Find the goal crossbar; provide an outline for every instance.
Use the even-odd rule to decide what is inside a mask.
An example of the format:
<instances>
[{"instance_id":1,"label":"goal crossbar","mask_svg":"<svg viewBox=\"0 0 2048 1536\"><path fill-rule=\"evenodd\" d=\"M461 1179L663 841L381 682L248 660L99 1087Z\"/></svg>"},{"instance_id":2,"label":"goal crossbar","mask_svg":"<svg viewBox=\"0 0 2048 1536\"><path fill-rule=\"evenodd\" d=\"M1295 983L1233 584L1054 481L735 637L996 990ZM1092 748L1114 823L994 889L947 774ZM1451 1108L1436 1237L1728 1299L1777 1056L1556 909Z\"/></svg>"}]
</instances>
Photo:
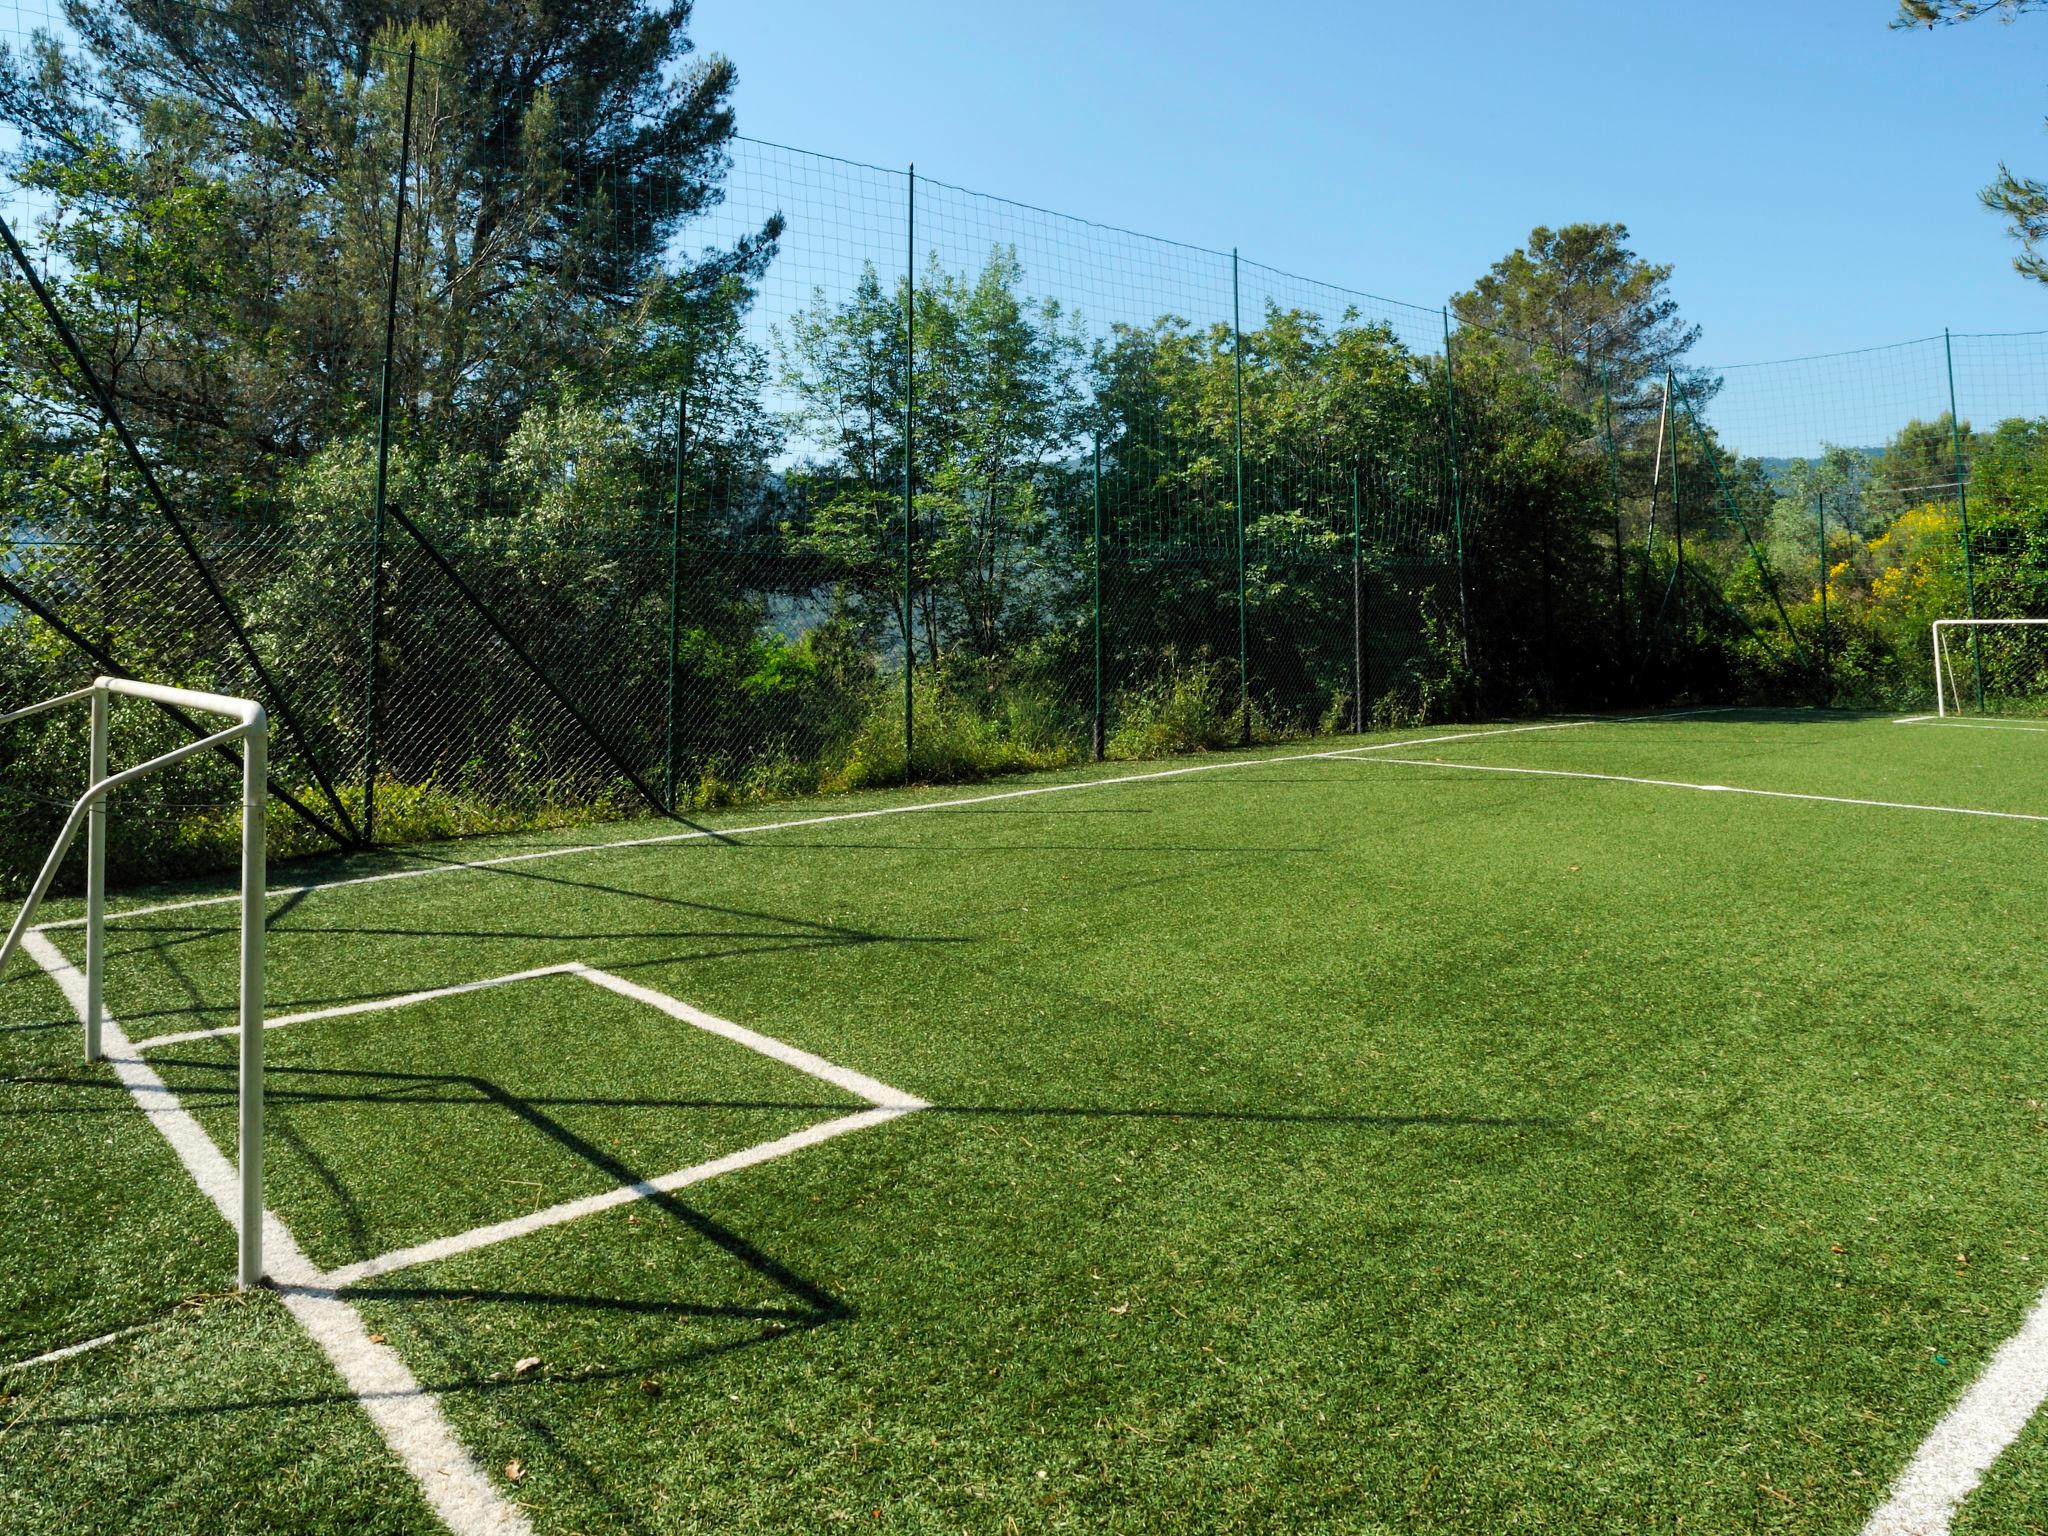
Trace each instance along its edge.
<instances>
[{"instance_id":1,"label":"goal crossbar","mask_svg":"<svg viewBox=\"0 0 2048 1536\"><path fill-rule=\"evenodd\" d=\"M1933 621L1931 629L1937 711L1937 717L1944 717L1951 712L1949 708L1950 691L1957 684L1949 663L1943 637L1946 630L1960 629L1974 632L1989 628L2048 626L2048 618L2030 617L2026 618L1947 618ZM1957 692L1955 713L1961 713L1961 694Z\"/></svg>"},{"instance_id":2,"label":"goal crossbar","mask_svg":"<svg viewBox=\"0 0 2048 1536\"><path fill-rule=\"evenodd\" d=\"M239 740L243 747L241 921L239 983L239 1159L240 1203L238 1279L245 1289L262 1278L263 978L268 717L253 700L102 675L87 687L0 714L0 726L72 704L89 702L91 719L87 788L73 806L0 950L0 974L12 959L82 825L87 832L85 1058L102 1060L108 798L115 790L189 758ZM107 773L110 700L119 695L230 718L234 724L114 774Z\"/></svg>"}]
</instances>

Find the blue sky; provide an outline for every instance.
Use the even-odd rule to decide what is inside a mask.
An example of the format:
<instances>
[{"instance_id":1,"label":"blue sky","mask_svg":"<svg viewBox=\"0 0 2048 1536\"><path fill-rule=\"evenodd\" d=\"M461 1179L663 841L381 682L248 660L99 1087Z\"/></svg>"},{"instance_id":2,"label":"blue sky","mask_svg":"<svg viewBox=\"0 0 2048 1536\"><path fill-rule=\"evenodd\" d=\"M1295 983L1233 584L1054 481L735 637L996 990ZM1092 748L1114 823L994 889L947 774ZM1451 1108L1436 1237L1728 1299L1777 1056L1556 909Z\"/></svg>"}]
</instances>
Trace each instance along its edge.
<instances>
[{"instance_id":1,"label":"blue sky","mask_svg":"<svg viewBox=\"0 0 2048 1536\"><path fill-rule=\"evenodd\" d=\"M1699 354L1717 365L1829 352L1940 332L2048 330L2048 288L2016 276L2001 223L1974 200L2001 158L2048 177L2048 15L1917 33L1890 31L1891 0L1430 0L1244 4L1070 3L1000 6L906 0L882 8L807 0L698 0L694 38L735 61L742 133L921 173L1026 202L1213 247L1389 297L1436 305L1542 223L1621 219L1643 256L1676 264L1675 295L1706 331Z\"/></svg>"}]
</instances>

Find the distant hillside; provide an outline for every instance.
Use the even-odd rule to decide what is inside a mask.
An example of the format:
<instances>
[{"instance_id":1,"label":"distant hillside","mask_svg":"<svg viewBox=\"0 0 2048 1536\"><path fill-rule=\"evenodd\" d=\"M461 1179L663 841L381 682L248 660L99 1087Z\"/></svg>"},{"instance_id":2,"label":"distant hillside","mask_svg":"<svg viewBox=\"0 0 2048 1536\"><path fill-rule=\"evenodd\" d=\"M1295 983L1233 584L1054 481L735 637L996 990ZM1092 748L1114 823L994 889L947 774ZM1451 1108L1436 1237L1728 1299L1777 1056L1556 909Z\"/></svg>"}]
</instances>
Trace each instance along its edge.
<instances>
[{"instance_id":1,"label":"distant hillside","mask_svg":"<svg viewBox=\"0 0 2048 1536\"><path fill-rule=\"evenodd\" d=\"M1765 457L1757 460L1774 486L1782 487L1793 470L1810 468L1820 460L1816 457ZM1873 466L1884 457L1884 449L1880 447L1868 447L1850 450L1866 458Z\"/></svg>"}]
</instances>

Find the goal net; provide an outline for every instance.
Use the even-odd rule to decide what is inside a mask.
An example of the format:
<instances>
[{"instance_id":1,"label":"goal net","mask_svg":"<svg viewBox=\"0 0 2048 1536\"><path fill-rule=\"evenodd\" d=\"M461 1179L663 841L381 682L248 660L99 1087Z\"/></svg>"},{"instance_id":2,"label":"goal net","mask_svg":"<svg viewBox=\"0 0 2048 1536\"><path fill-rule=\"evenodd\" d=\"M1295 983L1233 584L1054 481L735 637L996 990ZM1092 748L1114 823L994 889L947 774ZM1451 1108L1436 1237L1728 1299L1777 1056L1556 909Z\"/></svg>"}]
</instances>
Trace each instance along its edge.
<instances>
[{"instance_id":1,"label":"goal net","mask_svg":"<svg viewBox=\"0 0 2048 1536\"><path fill-rule=\"evenodd\" d=\"M1937 710L1940 715L1998 715L2048 717L2048 618L2016 619L1943 619L1932 625Z\"/></svg>"}]
</instances>

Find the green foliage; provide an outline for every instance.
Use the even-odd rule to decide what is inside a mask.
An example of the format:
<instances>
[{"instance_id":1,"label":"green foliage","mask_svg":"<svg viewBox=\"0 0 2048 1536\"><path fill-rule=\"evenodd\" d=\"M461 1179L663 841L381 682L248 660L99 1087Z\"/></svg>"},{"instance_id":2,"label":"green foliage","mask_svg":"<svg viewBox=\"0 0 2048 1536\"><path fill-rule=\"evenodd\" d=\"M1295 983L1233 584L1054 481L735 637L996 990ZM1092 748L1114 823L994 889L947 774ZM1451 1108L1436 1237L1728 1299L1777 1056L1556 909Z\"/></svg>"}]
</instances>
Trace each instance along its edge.
<instances>
[{"instance_id":1,"label":"green foliage","mask_svg":"<svg viewBox=\"0 0 2048 1536\"><path fill-rule=\"evenodd\" d=\"M919 686L913 696L914 754L908 775L905 771L902 700L895 688L881 691L848 744L819 771L817 788L831 793L913 782L971 781L1007 773L1060 766L1078 759L1078 745L1053 733L1029 695L999 700L996 710L984 710L947 687Z\"/></svg>"},{"instance_id":2,"label":"green foliage","mask_svg":"<svg viewBox=\"0 0 2048 1536\"><path fill-rule=\"evenodd\" d=\"M1240 734L1236 682L1230 664L1200 654L1186 660L1169 652L1156 676L1117 695L1113 711L1114 727L1106 740L1105 755L1114 759L1132 759L1211 749L1236 743Z\"/></svg>"}]
</instances>

